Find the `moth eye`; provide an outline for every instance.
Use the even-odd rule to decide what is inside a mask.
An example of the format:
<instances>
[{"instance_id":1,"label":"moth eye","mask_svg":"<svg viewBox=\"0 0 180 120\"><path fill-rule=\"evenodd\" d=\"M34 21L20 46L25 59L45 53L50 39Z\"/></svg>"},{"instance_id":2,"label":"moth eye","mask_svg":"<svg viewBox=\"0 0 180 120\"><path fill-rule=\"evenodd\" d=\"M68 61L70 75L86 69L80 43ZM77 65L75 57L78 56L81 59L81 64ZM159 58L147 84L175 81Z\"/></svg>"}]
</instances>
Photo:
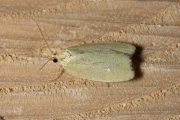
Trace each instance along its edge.
<instances>
[{"instance_id":1,"label":"moth eye","mask_svg":"<svg viewBox=\"0 0 180 120\"><path fill-rule=\"evenodd\" d=\"M58 61L57 57L56 59L55 57L53 60L54 63L57 63Z\"/></svg>"}]
</instances>

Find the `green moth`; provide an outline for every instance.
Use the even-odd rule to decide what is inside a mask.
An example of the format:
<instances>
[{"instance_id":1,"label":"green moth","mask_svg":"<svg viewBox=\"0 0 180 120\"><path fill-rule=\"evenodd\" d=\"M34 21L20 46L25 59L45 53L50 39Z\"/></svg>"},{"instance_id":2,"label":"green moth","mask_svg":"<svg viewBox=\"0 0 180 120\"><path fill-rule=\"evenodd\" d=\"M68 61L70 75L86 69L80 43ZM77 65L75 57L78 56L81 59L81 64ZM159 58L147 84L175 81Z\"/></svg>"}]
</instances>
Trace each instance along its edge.
<instances>
[{"instance_id":1,"label":"green moth","mask_svg":"<svg viewBox=\"0 0 180 120\"><path fill-rule=\"evenodd\" d=\"M117 82L126 81L131 79L134 78L134 71L132 70L131 63L131 59L130 59L132 55L135 51L135 46L134 46L130 44L117 42L104 42L100 43L95 43L80 45L70 47L63 50L54 54L53 57L53 61L55 62L59 62L62 67L69 73L80 78L97 81L106 82Z\"/></svg>"},{"instance_id":2,"label":"green moth","mask_svg":"<svg viewBox=\"0 0 180 120\"><path fill-rule=\"evenodd\" d=\"M103 42L99 43L95 43L80 45L70 47L63 50L59 52L54 53L51 59L50 59L40 68L42 69L47 62L52 59L54 63L59 62L62 67L68 72L73 75L81 78L91 80L105 82L117 82L126 81L134 78L134 72L132 69L131 64L131 57L135 51L136 47L130 44L117 42ZM37 22L34 20L35 21L46 44L48 45L44 36ZM51 53L53 51L48 47L50 49Z\"/></svg>"}]
</instances>

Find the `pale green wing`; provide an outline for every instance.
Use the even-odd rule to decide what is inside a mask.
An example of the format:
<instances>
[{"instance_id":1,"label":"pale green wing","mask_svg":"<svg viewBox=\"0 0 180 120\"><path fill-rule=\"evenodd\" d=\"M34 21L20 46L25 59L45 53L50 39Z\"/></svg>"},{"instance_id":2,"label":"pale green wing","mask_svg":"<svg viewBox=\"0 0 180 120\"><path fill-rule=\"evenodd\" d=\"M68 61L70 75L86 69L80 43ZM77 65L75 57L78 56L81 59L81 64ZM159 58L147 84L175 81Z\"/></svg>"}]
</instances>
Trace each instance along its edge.
<instances>
[{"instance_id":1,"label":"pale green wing","mask_svg":"<svg viewBox=\"0 0 180 120\"><path fill-rule=\"evenodd\" d=\"M121 52L116 52L112 50L107 52L106 50L104 51L102 50L97 53L97 51L85 52L84 51L80 54L73 54L74 50L72 51L67 51L70 52L72 55L70 59L69 57L68 63L66 60L63 64L64 69L71 74L78 77L82 78L96 81L109 82L113 82L126 81L132 79L134 76L134 71L132 71L131 64L130 56Z\"/></svg>"},{"instance_id":2,"label":"pale green wing","mask_svg":"<svg viewBox=\"0 0 180 120\"><path fill-rule=\"evenodd\" d=\"M88 44L81 45L70 47L69 46L68 50L75 54L78 53L90 52L94 51L95 52L99 52L103 51L107 53L111 53L111 50L115 50L116 51L122 52L122 53L131 55L133 54L135 50L135 46L131 45L131 44L116 42L104 42L100 43L96 43Z\"/></svg>"}]
</instances>

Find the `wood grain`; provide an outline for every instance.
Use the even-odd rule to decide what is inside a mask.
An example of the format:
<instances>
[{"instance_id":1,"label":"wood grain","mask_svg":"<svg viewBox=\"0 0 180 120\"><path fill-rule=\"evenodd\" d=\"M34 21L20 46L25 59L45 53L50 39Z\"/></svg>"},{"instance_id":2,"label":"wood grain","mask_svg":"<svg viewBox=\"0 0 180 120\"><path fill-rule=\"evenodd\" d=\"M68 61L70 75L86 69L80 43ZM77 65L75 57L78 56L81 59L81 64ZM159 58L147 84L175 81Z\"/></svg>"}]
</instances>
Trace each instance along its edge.
<instances>
[{"instance_id":1,"label":"wood grain","mask_svg":"<svg viewBox=\"0 0 180 120\"><path fill-rule=\"evenodd\" d=\"M75 1L71 0L44 0L43 2L40 0L33 1L29 0L24 1L22 0L0 0L0 80L0 119L9 120L14 120L45 119L49 120L72 119L89 119L98 120L121 119L125 120L140 119L180 119L179 115L180 111L180 4L179 0L154 0L150 1L134 0L79 0ZM108 83L96 82L77 78L69 74L65 70L58 80L52 82L60 73L63 69L60 65L50 62L41 70L39 70L52 54L45 43L36 23L38 23L49 46L54 52L70 46L95 42L110 41L116 41L125 42L133 44L137 47L136 53L133 57L133 65L136 72L136 78L128 82L112 83Z\"/></svg>"}]
</instances>

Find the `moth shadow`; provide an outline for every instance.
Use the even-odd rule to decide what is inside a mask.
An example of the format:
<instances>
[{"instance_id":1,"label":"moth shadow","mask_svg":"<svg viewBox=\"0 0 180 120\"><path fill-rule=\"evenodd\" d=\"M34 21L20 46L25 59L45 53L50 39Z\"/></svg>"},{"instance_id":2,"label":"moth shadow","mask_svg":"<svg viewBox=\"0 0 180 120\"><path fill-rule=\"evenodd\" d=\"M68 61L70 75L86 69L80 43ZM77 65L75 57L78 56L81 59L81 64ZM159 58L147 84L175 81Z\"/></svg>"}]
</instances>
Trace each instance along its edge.
<instances>
[{"instance_id":1,"label":"moth shadow","mask_svg":"<svg viewBox=\"0 0 180 120\"><path fill-rule=\"evenodd\" d=\"M140 78L144 75L143 74L140 68L140 67L143 61L142 57L141 56L143 49L141 46L136 45L135 44L136 48L135 52L131 58L132 60L132 65L134 72L135 70L135 75L134 79Z\"/></svg>"}]
</instances>

